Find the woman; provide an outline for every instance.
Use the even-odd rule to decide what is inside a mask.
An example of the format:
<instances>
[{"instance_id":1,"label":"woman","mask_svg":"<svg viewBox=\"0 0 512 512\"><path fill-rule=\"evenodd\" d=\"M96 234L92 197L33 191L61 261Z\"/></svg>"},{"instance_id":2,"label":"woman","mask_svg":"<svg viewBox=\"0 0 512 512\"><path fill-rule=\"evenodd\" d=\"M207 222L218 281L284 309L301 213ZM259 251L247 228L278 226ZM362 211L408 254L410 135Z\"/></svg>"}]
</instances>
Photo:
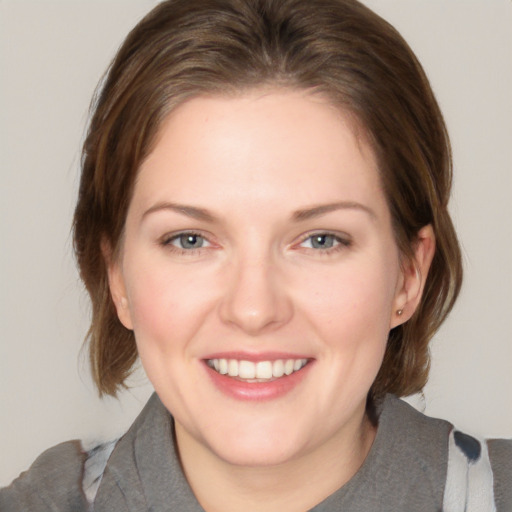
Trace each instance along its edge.
<instances>
[{"instance_id":1,"label":"woman","mask_svg":"<svg viewBox=\"0 0 512 512\"><path fill-rule=\"evenodd\" d=\"M129 432L119 440L86 452L69 443L46 452L26 475L0 494L5 510L83 509L108 510L203 510L492 510L509 508L510 441L481 442L454 429L448 423L423 417L391 395L404 396L421 390L428 376L428 342L453 306L461 284L460 250L447 209L451 180L449 143L442 117L422 69L399 34L360 3L338 0L314 1L174 0L162 3L131 32L114 61L96 103L84 150L82 176L74 226L77 261L94 306L89 342L93 372L100 393L116 395L139 356L156 392Z\"/></svg>"}]
</instances>

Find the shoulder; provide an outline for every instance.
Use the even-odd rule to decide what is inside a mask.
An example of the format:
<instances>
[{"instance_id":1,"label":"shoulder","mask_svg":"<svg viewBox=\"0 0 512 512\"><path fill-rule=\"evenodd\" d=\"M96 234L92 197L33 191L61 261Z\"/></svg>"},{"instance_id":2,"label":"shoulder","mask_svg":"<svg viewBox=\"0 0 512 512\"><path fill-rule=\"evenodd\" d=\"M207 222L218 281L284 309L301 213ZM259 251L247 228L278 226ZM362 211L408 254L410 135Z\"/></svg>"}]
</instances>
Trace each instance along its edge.
<instances>
[{"instance_id":1,"label":"shoulder","mask_svg":"<svg viewBox=\"0 0 512 512\"><path fill-rule=\"evenodd\" d=\"M118 439L99 444L93 444L91 448L87 449L83 469L82 488L86 499L88 503L93 503L103 476L109 458L116 445Z\"/></svg>"},{"instance_id":2,"label":"shoulder","mask_svg":"<svg viewBox=\"0 0 512 512\"><path fill-rule=\"evenodd\" d=\"M401 435L406 446L403 452L409 451L409 459L422 466L427 475L435 481L437 475L443 479L442 485L437 484L434 488L444 489L443 510L447 512L463 510L508 512L512 510L512 440L487 440L458 429L446 421L428 417L395 397L388 397L385 402L382 413L392 416L391 422L395 434Z\"/></svg>"},{"instance_id":3,"label":"shoulder","mask_svg":"<svg viewBox=\"0 0 512 512\"><path fill-rule=\"evenodd\" d=\"M501 510L498 506L498 512L505 511L512 511L512 439L495 439L487 441L487 447L494 478L494 488L496 503L502 507Z\"/></svg>"},{"instance_id":4,"label":"shoulder","mask_svg":"<svg viewBox=\"0 0 512 512\"><path fill-rule=\"evenodd\" d=\"M448 438L453 427L449 422L426 416L405 402L392 395L387 395L380 405L377 435L374 443L375 453L378 457L378 469L376 477L380 479L383 472L387 470L387 477L382 483L383 490L393 503L394 510L442 510L444 485L446 480L448 452Z\"/></svg>"},{"instance_id":5,"label":"shoulder","mask_svg":"<svg viewBox=\"0 0 512 512\"><path fill-rule=\"evenodd\" d=\"M7 487L0 489L0 510L5 510L11 512L21 512L68 511L77 512L89 510L97 491L110 456L118 439L104 443L89 443L85 445L79 441L68 441L55 446L42 453L34 462L28 470L24 472Z\"/></svg>"},{"instance_id":6,"label":"shoulder","mask_svg":"<svg viewBox=\"0 0 512 512\"><path fill-rule=\"evenodd\" d=\"M460 495L465 495L467 500L467 510L479 510L503 512L511 512L512 506L512 439L489 440L481 439L453 428L449 438L449 444L448 471L445 492L445 501L446 511L459 510L456 505L460 500Z\"/></svg>"},{"instance_id":7,"label":"shoulder","mask_svg":"<svg viewBox=\"0 0 512 512\"><path fill-rule=\"evenodd\" d=\"M59 510L66 511L78 511L87 510L87 506L82 490L82 482L83 470L86 456L79 441L70 441L58 445L43 452L27 471L23 473L7 487L0 490L0 509L12 512L39 512Z\"/></svg>"}]
</instances>

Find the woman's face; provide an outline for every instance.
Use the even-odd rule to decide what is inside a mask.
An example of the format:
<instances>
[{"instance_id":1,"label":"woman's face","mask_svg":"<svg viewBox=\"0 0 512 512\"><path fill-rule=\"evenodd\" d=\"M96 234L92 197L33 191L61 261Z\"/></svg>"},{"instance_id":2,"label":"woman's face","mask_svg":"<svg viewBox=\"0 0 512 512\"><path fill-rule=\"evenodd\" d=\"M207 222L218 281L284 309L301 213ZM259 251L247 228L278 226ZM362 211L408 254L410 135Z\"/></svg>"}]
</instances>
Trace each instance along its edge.
<instances>
[{"instance_id":1,"label":"woman's face","mask_svg":"<svg viewBox=\"0 0 512 512\"><path fill-rule=\"evenodd\" d=\"M153 150L141 168L127 217L121 256L110 267L111 289L122 323L134 331L141 361L160 398L175 418L179 442L185 438L227 462L245 465L277 464L339 446L362 428L367 393L381 365L389 330L398 323L397 313L407 298L388 208L380 182L374 156L364 138L356 136L349 118L319 97L301 92L258 90L236 98L200 97L179 106L166 121Z\"/></svg>"}]
</instances>

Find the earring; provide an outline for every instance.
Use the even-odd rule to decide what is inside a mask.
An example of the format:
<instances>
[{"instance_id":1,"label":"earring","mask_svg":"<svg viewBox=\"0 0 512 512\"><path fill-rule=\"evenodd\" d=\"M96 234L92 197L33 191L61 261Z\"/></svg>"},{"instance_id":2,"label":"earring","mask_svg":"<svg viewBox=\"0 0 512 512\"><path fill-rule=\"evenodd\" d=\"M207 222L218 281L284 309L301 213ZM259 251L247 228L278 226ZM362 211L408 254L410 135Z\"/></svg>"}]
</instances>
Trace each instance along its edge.
<instances>
[{"instance_id":1,"label":"earring","mask_svg":"<svg viewBox=\"0 0 512 512\"><path fill-rule=\"evenodd\" d=\"M403 313L403 309L398 309L400 310L396 310L398 311L396 312L398 316L401 316Z\"/></svg>"}]
</instances>

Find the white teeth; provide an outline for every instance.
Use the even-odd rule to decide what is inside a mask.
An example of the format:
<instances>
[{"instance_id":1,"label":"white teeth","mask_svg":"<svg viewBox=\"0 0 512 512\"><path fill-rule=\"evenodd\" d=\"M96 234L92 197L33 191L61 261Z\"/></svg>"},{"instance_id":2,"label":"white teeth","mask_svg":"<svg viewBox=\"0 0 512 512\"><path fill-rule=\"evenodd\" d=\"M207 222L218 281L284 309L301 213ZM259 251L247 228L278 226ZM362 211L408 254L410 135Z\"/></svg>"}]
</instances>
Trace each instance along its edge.
<instances>
[{"instance_id":1,"label":"white teeth","mask_svg":"<svg viewBox=\"0 0 512 512\"><path fill-rule=\"evenodd\" d=\"M228 361L228 372L229 376L233 377L237 377L238 375L238 361L232 359Z\"/></svg>"},{"instance_id":2,"label":"white teeth","mask_svg":"<svg viewBox=\"0 0 512 512\"><path fill-rule=\"evenodd\" d=\"M216 369L215 365L215 361L219 362L218 363L219 368L218 372L221 374L225 374L224 375L228 373L228 363L226 359L216 359L218 360L213 360L214 368Z\"/></svg>"},{"instance_id":3,"label":"white teeth","mask_svg":"<svg viewBox=\"0 0 512 512\"><path fill-rule=\"evenodd\" d=\"M275 360L273 364L273 376L278 378L283 376L284 374L284 361L282 360Z\"/></svg>"},{"instance_id":4,"label":"white teeth","mask_svg":"<svg viewBox=\"0 0 512 512\"><path fill-rule=\"evenodd\" d=\"M239 362L238 375L240 378L245 379L254 379L256 375L256 366L254 363L247 361L243 360Z\"/></svg>"},{"instance_id":5,"label":"white teeth","mask_svg":"<svg viewBox=\"0 0 512 512\"><path fill-rule=\"evenodd\" d=\"M258 379L271 379L273 375L272 370L272 363L269 361L261 361L256 364L256 374Z\"/></svg>"},{"instance_id":6,"label":"white teeth","mask_svg":"<svg viewBox=\"0 0 512 512\"><path fill-rule=\"evenodd\" d=\"M219 373L224 375L228 374L231 377L237 377L241 379L254 380L269 380L273 378L279 378L285 375L289 375L303 368L307 364L307 359L288 359L286 360L280 359L272 361L262 361L255 363L247 360L225 359L212 359L208 361L208 365Z\"/></svg>"}]
</instances>

